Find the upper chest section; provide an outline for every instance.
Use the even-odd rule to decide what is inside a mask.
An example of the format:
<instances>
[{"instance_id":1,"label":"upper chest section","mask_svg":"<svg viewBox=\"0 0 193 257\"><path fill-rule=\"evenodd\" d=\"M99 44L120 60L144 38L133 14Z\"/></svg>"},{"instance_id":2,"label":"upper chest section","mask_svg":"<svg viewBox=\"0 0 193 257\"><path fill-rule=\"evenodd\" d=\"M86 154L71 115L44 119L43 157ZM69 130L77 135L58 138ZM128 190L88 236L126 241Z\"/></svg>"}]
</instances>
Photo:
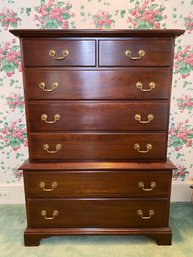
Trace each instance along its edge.
<instances>
[{"instance_id":1,"label":"upper chest section","mask_svg":"<svg viewBox=\"0 0 193 257\"><path fill-rule=\"evenodd\" d=\"M157 38L159 37L151 38L146 37L142 38L140 37L118 38L113 38L52 38L24 39L22 40L23 52L23 62L25 66L61 66L68 67L89 66L93 67L97 66L102 67L119 66L117 67L134 66L162 66L167 67L172 64L173 48L173 38Z\"/></svg>"},{"instance_id":2,"label":"upper chest section","mask_svg":"<svg viewBox=\"0 0 193 257\"><path fill-rule=\"evenodd\" d=\"M110 31L88 30L13 30L12 33L21 38L23 66L42 67L104 67L168 67L172 65L174 42L175 37L183 33L181 30L114 30Z\"/></svg>"}]
</instances>

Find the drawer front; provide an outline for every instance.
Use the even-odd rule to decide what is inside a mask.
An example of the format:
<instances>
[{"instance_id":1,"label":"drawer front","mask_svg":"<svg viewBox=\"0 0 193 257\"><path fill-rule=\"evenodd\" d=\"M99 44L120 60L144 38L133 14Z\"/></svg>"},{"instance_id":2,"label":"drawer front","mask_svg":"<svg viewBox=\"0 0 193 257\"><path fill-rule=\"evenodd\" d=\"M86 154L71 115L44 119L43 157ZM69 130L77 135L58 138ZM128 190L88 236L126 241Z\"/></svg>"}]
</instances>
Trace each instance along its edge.
<instances>
[{"instance_id":1,"label":"drawer front","mask_svg":"<svg viewBox=\"0 0 193 257\"><path fill-rule=\"evenodd\" d=\"M166 103L139 102L135 103L111 102L98 102L94 101L90 102L51 102L47 102L28 103L28 114L30 131L102 131L114 130L121 131L130 131L134 130L138 131L153 130L167 130L168 112L168 104Z\"/></svg>"},{"instance_id":2,"label":"drawer front","mask_svg":"<svg viewBox=\"0 0 193 257\"><path fill-rule=\"evenodd\" d=\"M49 200L33 200L29 199L27 203L28 209L28 227L66 227L72 228L74 227L91 228L107 228L147 227L163 227L167 226L168 210L167 200L142 200L112 199L111 200L105 199L85 199L71 199L61 200L57 199ZM149 219L144 219L146 217Z\"/></svg>"},{"instance_id":3,"label":"drawer front","mask_svg":"<svg viewBox=\"0 0 193 257\"><path fill-rule=\"evenodd\" d=\"M172 65L172 60L173 56L172 51L173 51L172 47L173 41L172 39L150 39L152 38L146 39L133 39L127 40L104 40L106 41L101 40L99 43L99 66L168 66Z\"/></svg>"},{"instance_id":4,"label":"drawer front","mask_svg":"<svg viewBox=\"0 0 193 257\"><path fill-rule=\"evenodd\" d=\"M31 160L105 160L144 160L144 161L151 160L159 160L166 161L166 155L167 145L166 141L167 135L164 133L126 133L122 134L118 133L56 133L58 134L50 133L43 134L31 133L29 143Z\"/></svg>"},{"instance_id":5,"label":"drawer front","mask_svg":"<svg viewBox=\"0 0 193 257\"><path fill-rule=\"evenodd\" d=\"M26 192L28 198L58 198L75 197L79 198L84 197L141 197L145 198L150 197L164 197L168 199L171 180L171 171L107 171L109 172L101 171L67 171L59 172L55 171L51 172L48 171L44 172L38 170L35 172L24 172L24 176Z\"/></svg>"},{"instance_id":6,"label":"drawer front","mask_svg":"<svg viewBox=\"0 0 193 257\"><path fill-rule=\"evenodd\" d=\"M39 39L35 40L25 39L22 41L23 49L23 58L24 66L95 66L95 40L55 40L51 39L47 40Z\"/></svg>"},{"instance_id":7,"label":"drawer front","mask_svg":"<svg viewBox=\"0 0 193 257\"><path fill-rule=\"evenodd\" d=\"M171 78L171 73L170 69L161 68L163 69L149 68L150 69L138 68L140 69L129 68L127 71L123 70L115 71L111 70L95 71L92 70L88 71L83 70L79 71L68 71L56 69L48 70L50 69L40 69L42 70L24 68L26 98L31 99L168 99L170 90Z\"/></svg>"}]
</instances>

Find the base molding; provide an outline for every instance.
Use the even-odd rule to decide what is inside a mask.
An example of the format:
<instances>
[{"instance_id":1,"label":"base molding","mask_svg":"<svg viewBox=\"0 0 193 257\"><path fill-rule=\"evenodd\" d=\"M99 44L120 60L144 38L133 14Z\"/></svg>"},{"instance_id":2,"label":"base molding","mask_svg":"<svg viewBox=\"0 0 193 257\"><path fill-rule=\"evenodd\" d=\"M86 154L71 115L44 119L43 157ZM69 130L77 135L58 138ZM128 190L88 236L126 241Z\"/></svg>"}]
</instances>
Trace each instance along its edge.
<instances>
[{"instance_id":1,"label":"base molding","mask_svg":"<svg viewBox=\"0 0 193 257\"><path fill-rule=\"evenodd\" d=\"M139 228L141 229L133 228L41 228L43 229L37 228L26 228L25 232L24 233L24 242L25 246L39 246L41 239L47 238L51 236L55 236L76 235L142 235L147 236L152 238L156 241L158 245L171 245L172 236L172 232L170 228L166 227L167 228Z\"/></svg>"}]
</instances>

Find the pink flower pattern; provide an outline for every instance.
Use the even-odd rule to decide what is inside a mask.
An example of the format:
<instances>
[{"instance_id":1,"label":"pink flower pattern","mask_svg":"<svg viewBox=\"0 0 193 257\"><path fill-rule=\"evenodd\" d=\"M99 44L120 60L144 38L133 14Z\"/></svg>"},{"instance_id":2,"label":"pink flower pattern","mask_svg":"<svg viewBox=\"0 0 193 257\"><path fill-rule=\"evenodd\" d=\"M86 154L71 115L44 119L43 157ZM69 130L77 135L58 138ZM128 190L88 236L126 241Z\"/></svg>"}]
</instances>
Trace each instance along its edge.
<instances>
[{"instance_id":1,"label":"pink flower pattern","mask_svg":"<svg viewBox=\"0 0 193 257\"><path fill-rule=\"evenodd\" d=\"M184 19L185 24L184 24L186 28L187 33L190 34L192 33L193 29L193 13L191 13L186 17Z\"/></svg>"},{"instance_id":2,"label":"pink flower pattern","mask_svg":"<svg viewBox=\"0 0 193 257\"><path fill-rule=\"evenodd\" d=\"M0 21L2 28L3 26L5 30L8 30L9 27L16 28L17 28L21 21L21 18L18 17L16 11L15 13L12 9L6 8L4 8L0 13Z\"/></svg>"},{"instance_id":3,"label":"pink flower pattern","mask_svg":"<svg viewBox=\"0 0 193 257\"><path fill-rule=\"evenodd\" d=\"M177 99L177 105L180 111L181 112L183 113L185 109L189 110L189 114L192 109L193 111L193 97L192 97L189 95L185 95Z\"/></svg>"},{"instance_id":4,"label":"pink flower pattern","mask_svg":"<svg viewBox=\"0 0 193 257\"><path fill-rule=\"evenodd\" d=\"M19 46L17 45L15 45L16 40L14 39L10 42L6 42L1 45L0 46L0 69L5 72L8 77L10 77L15 74L16 69L17 70L21 71L21 62L20 64L21 59L20 55Z\"/></svg>"},{"instance_id":5,"label":"pink flower pattern","mask_svg":"<svg viewBox=\"0 0 193 257\"><path fill-rule=\"evenodd\" d=\"M62 2L57 2L54 0L49 0L45 1L41 1L41 5L35 8L35 9L37 13L34 17L34 21L36 22L36 26L41 27L39 28L56 29L60 28L64 29L68 29L70 26L69 22L70 18L71 18L75 17L75 13L71 12L72 5L68 2L67 3L60 1ZM70 23L74 29L75 27L74 22Z\"/></svg>"},{"instance_id":6,"label":"pink flower pattern","mask_svg":"<svg viewBox=\"0 0 193 257\"><path fill-rule=\"evenodd\" d=\"M185 120L184 122L181 122L176 125L172 123L169 132L169 145L170 147L174 147L175 151L178 151L182 149L184 145L187 147L193 147L193 128L189 123L188 125L189 120Z\"/></svg>"},{"instance_id":7,"label":"pink flower pattern","mask_svg":"<svg viewBox=\"0 0 193 257\"><path fill-rule=\"evenodd\" d=\"M177 165L177 170L174 170L173 175L174 180L178 180L176 179L181 178L183 181L185 178L189 173L190 172L186 170L188 169L184 167L185 166L180 165L178 167Z\"/></svg>"},{"instance_id":8,"label":"pink flower pattern","mask_svg":"<svg viewBox=\"0 0 193 257\"><path fill-rule=\"evenodd\" d=\"M191 45L188 45L183 48L180 46L178 46L176 50L177 50L174 57L175 61L174 68L175 66L175 71L176 73L180 73L183 79L186 79L190 74L190 73L193 69L193 47L191 50Z\"/></svg>"},{"instance_id":9,"label":"pink flower pattern","mask_svg":"<svg viewBox=\"0 0 193 257\"><path fill-rule=\"evenodd\" d=\"M166 8L162 5L157 4L153 3L155 1L153 0L145 0L141 3L138 2L140 1L136 1L135 6L135 8L131 9L129 9L129 16L127 20L128 23L130 28L147 29L157 29L161 28L161 22L166 19L167 19L167 15L164 15L163 13L165 9Z\"/></svg>"},{"instance_id":10,"label":"pink flower pattern","mask_svg":"<svg viewBox=\"0 0 193 257\"><path fill-rule=\"evenodd\" d=\"M12 122L9 126L8 123L5 123L4 127L0 132L0 138L4 143L5 144L4 147L10 146L14 151L17 151L23 144L26 148L27 146L27 132L24 124L20 123L23 121L20 119L18 121Z\"/></svg>"},{"instance_id":11,"label":"pink flower pattern","mask_svg":"<svg viewBox=\"0 0 193 257\"><path fill-rule=\"evenodd\" d=\"M20 181L23 175L23 171L21 170L16 170L14 173L15 178L19 181Z\"/></svg>"},{"instance_id":12,"label":"pink flower pattern","mask_svg":"<svg viewBox=\"0 0 193 257\"><path fill-rule=\"evenodd\" d=\"M24 104L24 97L20 96L20 95L15 93L11 93L8 97L6 97L7 104L12 111L14 112L16 109L17 108L21 109L22 110L23 110Z\"/></svg>"},{"instance_id":13,"label":"pink flower pattern","mask_svg":"<svg viewBox=\"0 0 193 257\"><path fill-rule=\"evenodd\" d=\"M99 10L96 15L93 15L93 22L94 24L96 29L111 29L115 22L112 18L112 14L111 16L107 11L101 10Z\"/></svg>"}]
</instances>

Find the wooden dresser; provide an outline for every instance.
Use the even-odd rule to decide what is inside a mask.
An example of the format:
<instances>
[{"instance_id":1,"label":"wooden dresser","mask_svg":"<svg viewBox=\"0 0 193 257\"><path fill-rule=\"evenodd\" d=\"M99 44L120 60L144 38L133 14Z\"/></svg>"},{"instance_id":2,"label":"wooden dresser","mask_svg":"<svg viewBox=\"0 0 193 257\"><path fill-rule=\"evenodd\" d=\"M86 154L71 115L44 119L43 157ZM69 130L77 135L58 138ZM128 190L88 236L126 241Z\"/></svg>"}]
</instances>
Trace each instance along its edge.
<instances>
[{"instance_id":1,"label":"wooden dresser","mask_svg":"<svg viewBox=\"0 0 193 257\"><path fill-rule=\"evenodd\" d=\"M20 37L24 86L29 148L29 160L20 167L24 172L24 181L26 201L27 225L24 236L26 246L38 245L41 239L55 235L74 235L123 234L146 235L153 238L161 245L171 245L171 231L168 224L169 214L172 171L175 167L167 158L167 145L174 45L175 37L184 34L182 30L112 30L107 31L91 30L10 30L14 35Z\"/></svg>"}]
</instances>

